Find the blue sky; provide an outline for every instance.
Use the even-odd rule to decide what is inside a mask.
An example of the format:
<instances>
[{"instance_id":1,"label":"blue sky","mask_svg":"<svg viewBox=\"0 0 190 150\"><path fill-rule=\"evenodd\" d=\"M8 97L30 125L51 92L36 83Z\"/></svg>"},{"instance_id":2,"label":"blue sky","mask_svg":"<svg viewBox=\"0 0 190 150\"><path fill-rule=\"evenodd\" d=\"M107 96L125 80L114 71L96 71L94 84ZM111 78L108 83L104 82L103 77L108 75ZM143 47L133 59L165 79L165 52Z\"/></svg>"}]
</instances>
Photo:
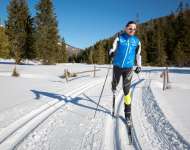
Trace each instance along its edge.
<instances>
[{"instance_id":1,"label":"blue sky","mask_svg":"<svg viewBox=\"0 0 190 150\"><path fill-rule=\"evenodd\" d=\"M93 44L99 40L107 38L111 36L115 33L121 30L125 25L127 21L136 19L137 13L139 15L140 22L144 22L153 18L157 18L158 17L167 15L171 13L171 11L175 11L178 5L181 0L53 0L54 7L57 17L59 33L62 37L64 37L66 42L73 46L81 48L85 48ZM7 18L6 8L10 0L0 0L0 15L1 21ZM35 15L35 5L40 0L28 0L30 11L32 15ZM184 0L182 1L190 3L190 0Z\"/></svg>"}]
</instances>

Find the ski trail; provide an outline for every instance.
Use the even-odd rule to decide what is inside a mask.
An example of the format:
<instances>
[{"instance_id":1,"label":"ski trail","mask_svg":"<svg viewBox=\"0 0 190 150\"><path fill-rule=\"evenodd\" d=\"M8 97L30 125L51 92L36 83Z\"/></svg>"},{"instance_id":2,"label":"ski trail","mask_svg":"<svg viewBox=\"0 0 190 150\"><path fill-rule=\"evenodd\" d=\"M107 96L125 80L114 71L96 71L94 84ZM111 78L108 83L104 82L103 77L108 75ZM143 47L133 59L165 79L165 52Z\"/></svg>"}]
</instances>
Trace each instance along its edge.
<instances>
[{"instance_id":1,"label":"ski trail","mask_svg":"<svg viewBox=\"0 0 190 150\"><path fill-rule=\"evenodd\" d=\"M123 95L123 91L121 90L120 89L116 97L116 101L115 106L116 110L115 111L116 113L114 119L111 115L107 116L107 118L105 127L104 144L104 149L107 150L129 150L134 148L128 143L129 140L127 134L127 130L125 125L121 118L123 117L123 111L124 109L122 108L123 98L122 100Z\"/></svg>"},{"instance_id":2,"label":"ski trail","mask_svg":"<svg viewBox=\"0 0 190 150\"><path fill-rule=\"evenodd\" d=\"M118 101L117 105L116 116L114 132L115 134L115 149L118 150L132 150L134 149L133 145L129 145L129 141L128 132L126 127L124 113L123 97L123 93L122 90L118 97Z\"/></svg>"},{"instance_id":3,"label":"ski trail","mask_svg":"<svg viewBox=\"0 0 190 150\"><path fill-rule=\"evenodd\" d=\"M103 84L98 84L92 88L95 90L86 90L85 93L81 93L80 96L74 97L74 95L71 96L68 104L62 107L51 116L44 122L22 141L22 143L18 145L17 150L33 149L37 150L44 149L52 149L59 150L66 149L75 150L79 149L84 150L90 150L95 149L93 150L101 149L103 150L102 145L103 147L103 134L102 129L104 128L105 116L109 111L104 105L100 104L100 108L99 106L97 116L95 119L92 118L97 104L100 88ZM93 94L95 96L89 96Z\"/></svg>"},{"instance_id":4,"label":"ski trail","mask_svg":"<svg viewBox=\"0 0 190 150\"><path fill-rule=\"evenodd\" d=\"M0 144L0 149L12 149L19 143L33 130L46 119L56 111L62 106L66 104L66 102L62 101L54 101L52 106L49 107L49 104L41 109L34 112L28 116L22 118L17 122L14 124L7 127L7 131L6 129L2 134L3 136L2 140L5 140L3 139L8 138ZM77 97L75 96L79 95L86 90L102 82L103 81L98 81L100 82L93 82L93 84L86 84L88 85L81 88L83 89L76 89L76 90L69 93L68 92L68 96L72 95L72 97ZM7 136L11 135L10 136L10 137ZM46 108L47 106L47 110Z\"/></svg>"}]
</instances>

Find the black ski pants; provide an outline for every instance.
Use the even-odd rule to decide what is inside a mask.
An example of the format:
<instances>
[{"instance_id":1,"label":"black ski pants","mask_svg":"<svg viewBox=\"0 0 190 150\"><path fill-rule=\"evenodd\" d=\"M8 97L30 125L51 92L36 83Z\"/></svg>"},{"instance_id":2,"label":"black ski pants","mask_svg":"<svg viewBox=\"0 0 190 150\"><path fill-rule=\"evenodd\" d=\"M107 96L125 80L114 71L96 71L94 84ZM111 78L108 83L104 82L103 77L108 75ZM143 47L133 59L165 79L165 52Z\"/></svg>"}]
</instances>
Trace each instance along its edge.
<instances>
[{"instance_id":1,"label":"black ski pants","mask_svg":"<svg viewBox=\"0 0 190 150\"><path fill-rule=\"evenodd\" d=\"M112 86L112 91L115 91L117 86L119 83L121 77L122 75L122 81L123 91L125 96L129 94L131 83L133 72L132 68L120 68L116 66L113 66L113 71ZM131 110L131 104L128 105L124 103L124 108L125 116L126 118L130 118Z\"/></svg>"}]
</instances>

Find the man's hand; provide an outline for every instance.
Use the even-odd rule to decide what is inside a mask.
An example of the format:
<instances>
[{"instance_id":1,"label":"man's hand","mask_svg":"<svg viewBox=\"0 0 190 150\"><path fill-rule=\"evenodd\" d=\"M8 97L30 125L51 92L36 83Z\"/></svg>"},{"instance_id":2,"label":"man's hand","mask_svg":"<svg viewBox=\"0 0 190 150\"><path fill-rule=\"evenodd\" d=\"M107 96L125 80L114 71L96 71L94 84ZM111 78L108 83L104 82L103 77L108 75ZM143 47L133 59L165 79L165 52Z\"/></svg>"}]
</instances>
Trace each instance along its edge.
<instances>
[{"instance_id":1,"label":"man's hand","mask_svg":"<svg viewBox=\"0 0 190 150\"><path fill-rule=\"evenodd\" d=\"M109 54L110 57L113 58L115 54L115 51L112 49L110 49Z\"/></svg>"},{"instance_id":2,"label":"man's hand","mask_svg":"<svg viewBox=\"0 0 190 150\"><path fill-rule=\"evenodd\" d=\"M141 67L137 66L135 70L133 71L137 74L141 72Z\"/></svg>"},{"instance_id":3,"label":"man's hand","mask_svg":"<svg viewBox=\"0 0 190 150\"><path fill-rule=\"evenodd\" d=\"M112 52L109 54L111 58L113 58L115 54L116 53Z\"/></svg>"}]
</instances>

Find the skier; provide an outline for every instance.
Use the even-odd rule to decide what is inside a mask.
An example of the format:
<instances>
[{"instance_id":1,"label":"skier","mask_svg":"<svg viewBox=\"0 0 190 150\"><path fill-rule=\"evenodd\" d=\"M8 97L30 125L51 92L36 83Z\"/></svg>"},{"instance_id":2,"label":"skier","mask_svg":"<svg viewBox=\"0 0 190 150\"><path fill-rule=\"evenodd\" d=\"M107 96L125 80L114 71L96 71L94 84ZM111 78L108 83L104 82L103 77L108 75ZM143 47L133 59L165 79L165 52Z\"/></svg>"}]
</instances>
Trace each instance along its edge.
<instances>
[{"instance_id":1,"label":"skier","mask_svg":"<svg viewBox=\"0 0 190 150\"><path fill-rule=\"evenodd\" d=\"M133 67L135 63L135 61L137 66L134 72L138 74L141 70L141 54L140 56L141 50L141 44L139 39L135 36L136 28L136 22L132 21L130 21L126 24L124 32L118 35L119 36L114 40L112 49L110 49L109 54L113 59L113 73L112 86L112 90L115 97L116 88L119 82L121 75L123 79L124 103L124 107L125 117L128 123L130 124L131 108L131 94L130 89L131 81L133 73Z\"/></svg>"}]
</instances>

